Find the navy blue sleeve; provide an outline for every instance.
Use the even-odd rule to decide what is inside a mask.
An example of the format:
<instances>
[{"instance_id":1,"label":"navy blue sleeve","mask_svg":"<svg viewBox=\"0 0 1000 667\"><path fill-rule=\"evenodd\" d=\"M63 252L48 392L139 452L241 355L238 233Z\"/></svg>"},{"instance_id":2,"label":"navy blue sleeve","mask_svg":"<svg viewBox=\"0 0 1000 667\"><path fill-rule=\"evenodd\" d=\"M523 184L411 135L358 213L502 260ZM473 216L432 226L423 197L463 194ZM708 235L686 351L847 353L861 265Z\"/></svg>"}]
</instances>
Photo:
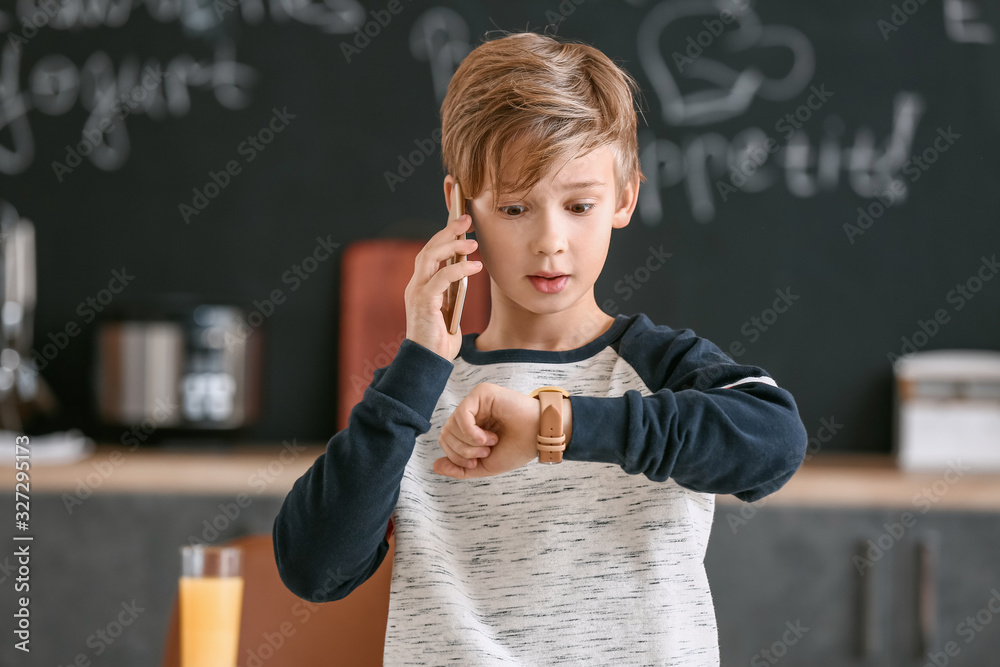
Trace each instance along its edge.
<instances>
[{"instance_id":1,"label":"navy blue sleeve","mask_svg":"<svg viewBox=\"0 0 1000 667\"><path fill-rule=\"evenodd\" d=\"M454 367L452 362L406 338L390 365L377 370L361 401L351 410L348 426L332 437L325 451L295 483L285 499L273 524L274 554L281 579L291 592L309 601L320 602L341 599L373 575L388 552L387 527L399 496L401 479L418 435L430 430L430 417Z\"/></svg>"},{"instance_id":2,"label":"navy blue sleeve","mask_svg":"<svg viewBox=\"0 0 1000 667\"><path fill-rule=\"evenodd\" d=\"M673 480L682 487L701 492L732 495L749 503L778 490L796 472L806 455L807 435L792 394L777 385L760 367L737 364L714 344L689 330L636 326L619 341L618 353L635 369L653 394L645 397L637 390L627 390L623 397L571 397L573 429L564 457L568 460L592 461L619 464L629 474L645 474L651 481Z\"/></svg>"}]
</instances>

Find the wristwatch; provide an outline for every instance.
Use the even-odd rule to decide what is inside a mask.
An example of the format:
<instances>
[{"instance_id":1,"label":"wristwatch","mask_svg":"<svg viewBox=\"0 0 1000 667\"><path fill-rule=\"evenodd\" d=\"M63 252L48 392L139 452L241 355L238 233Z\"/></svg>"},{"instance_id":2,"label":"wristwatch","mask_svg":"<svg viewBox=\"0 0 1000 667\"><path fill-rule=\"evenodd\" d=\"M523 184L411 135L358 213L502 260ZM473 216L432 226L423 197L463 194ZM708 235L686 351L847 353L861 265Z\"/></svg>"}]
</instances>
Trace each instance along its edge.
<instances>
[{"instance_id":1,"label":"wristwatch","mask_svg":"<svg viewBox=\"0 0 1000 667\"><path fill-rule=\"evenodd\" d=\"M566 438L563 428L563 399L569 399L570 393L562 388L554 386L543 386L532 391L529 395L539 400L540 415L539 420L539 433L537 437L538 461L542 463L554 464L562 462L563 454L566 448Z\"/></svg>"}]
</instances>

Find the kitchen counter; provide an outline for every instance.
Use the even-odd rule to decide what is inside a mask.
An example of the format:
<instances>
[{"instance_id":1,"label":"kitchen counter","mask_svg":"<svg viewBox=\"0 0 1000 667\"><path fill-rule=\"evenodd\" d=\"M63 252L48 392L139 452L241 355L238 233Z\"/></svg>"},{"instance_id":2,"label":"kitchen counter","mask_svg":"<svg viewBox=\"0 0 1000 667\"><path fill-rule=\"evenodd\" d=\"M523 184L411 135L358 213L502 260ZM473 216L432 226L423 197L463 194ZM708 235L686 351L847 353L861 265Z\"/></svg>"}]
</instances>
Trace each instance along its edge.
<instances>
[{"instance_id":1,"label":"kitchen counter","mask_svg":"<svg viewBox=\"0 0 1000 667\"><path fill-rule=\"evenodd\" d=\"M30 470L31 494L48 493L85 495L111 493L217 495L283 496L325 449L325 443L280 444L266 445L235 445L230 449L196 450L143 448L132 452L118 445L101 445L85 460L69 464L34 463ZM1000 510L1000 473L975 473L959 469L937 472L903 472L896 467L893 456L837 453L822 453L811 458L782 489L756 503L762 505L920 508L978 510L985 511ZM13 466L0 465L0 489L13 493L15 483ZM729 494L716 497L720 505L737 505L741 502Z\"/></svg>"}]
</instances>

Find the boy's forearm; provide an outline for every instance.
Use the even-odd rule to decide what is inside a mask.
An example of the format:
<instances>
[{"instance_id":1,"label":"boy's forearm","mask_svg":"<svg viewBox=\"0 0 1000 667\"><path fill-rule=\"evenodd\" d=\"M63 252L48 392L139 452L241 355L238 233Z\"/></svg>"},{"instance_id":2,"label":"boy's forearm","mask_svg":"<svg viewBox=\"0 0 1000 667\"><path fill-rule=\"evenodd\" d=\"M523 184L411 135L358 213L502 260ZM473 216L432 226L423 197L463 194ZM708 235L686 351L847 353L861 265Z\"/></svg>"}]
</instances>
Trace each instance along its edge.
<instances>
[{"instance_id":1,"label":"boy's forearm","mask_svg":"<svg viewBox=\"0 0 1000 667\"><path fill-rule=\"evenodd\" d=\"M645 397L633 389L621 397L574 397L574 435L565 455L565 459L617 463L629 474L644 474L654 482L672 478L681 486L703 492L732 494L745 501L756 500L780 488L800 466L805 454L807 436L791 394L780 388L765 383L747 383L738 387L707 390L661 391Z\"/></svg>"},{"instance_id":2,"label":"boy's forearm","mask_svg":"<svg viewBox=\"0 0 1000 667\"><path fill-rule=\"evenodd\" d=\"M369 577L378 566L386 552L385 530L398 498L400 482L417 436L430 429L429 419L454 365L412 341L404 341L393 363L378 372L359 403L352 409L348 427L333 436L326 451L294 485L282 504L273 526L275 556L281 578L294 594L313 601L340 599Z\"/></svg>"}]
</instances>

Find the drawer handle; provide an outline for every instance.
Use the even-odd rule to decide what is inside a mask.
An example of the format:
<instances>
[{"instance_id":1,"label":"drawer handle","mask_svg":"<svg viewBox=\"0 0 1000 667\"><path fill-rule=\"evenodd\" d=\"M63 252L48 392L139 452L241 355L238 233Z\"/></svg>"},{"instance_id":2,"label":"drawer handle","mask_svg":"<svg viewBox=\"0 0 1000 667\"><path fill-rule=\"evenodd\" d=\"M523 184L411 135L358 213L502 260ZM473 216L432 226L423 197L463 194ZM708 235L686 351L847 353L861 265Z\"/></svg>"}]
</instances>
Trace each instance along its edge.
<instances>
[{"instance_id":1,"label":"drawer handle","mask_svg":"<svg viewBox=\"0 0 1000 667\"><path fill-rule=\"evenodd\" d=\"M861 575L860 590L860 621L861 641L860 652L862 658L868 658L877 657L882 654L882 647L880 628L879 609L876 580L874 573L874 567L870 566L867 571ZM858 541L857 546L857 557L856 562L865 562L868 557L869 543ZM879 565L883 570L889 568L889 562L887 558Z\"/></svg>"},{"instance_id":2,"label":"drawer handle","mask_svg":"<svg viewBox=\"0 0 1000 667\"><path fill-rule=\"evenodd\" d=\"M939 540L936 533L927 533L919 539L917 551L918 559L918 577L919 633L923 656L937 649L937 594L936 577L939 549Z\"/></svg>"}]
</instances>

